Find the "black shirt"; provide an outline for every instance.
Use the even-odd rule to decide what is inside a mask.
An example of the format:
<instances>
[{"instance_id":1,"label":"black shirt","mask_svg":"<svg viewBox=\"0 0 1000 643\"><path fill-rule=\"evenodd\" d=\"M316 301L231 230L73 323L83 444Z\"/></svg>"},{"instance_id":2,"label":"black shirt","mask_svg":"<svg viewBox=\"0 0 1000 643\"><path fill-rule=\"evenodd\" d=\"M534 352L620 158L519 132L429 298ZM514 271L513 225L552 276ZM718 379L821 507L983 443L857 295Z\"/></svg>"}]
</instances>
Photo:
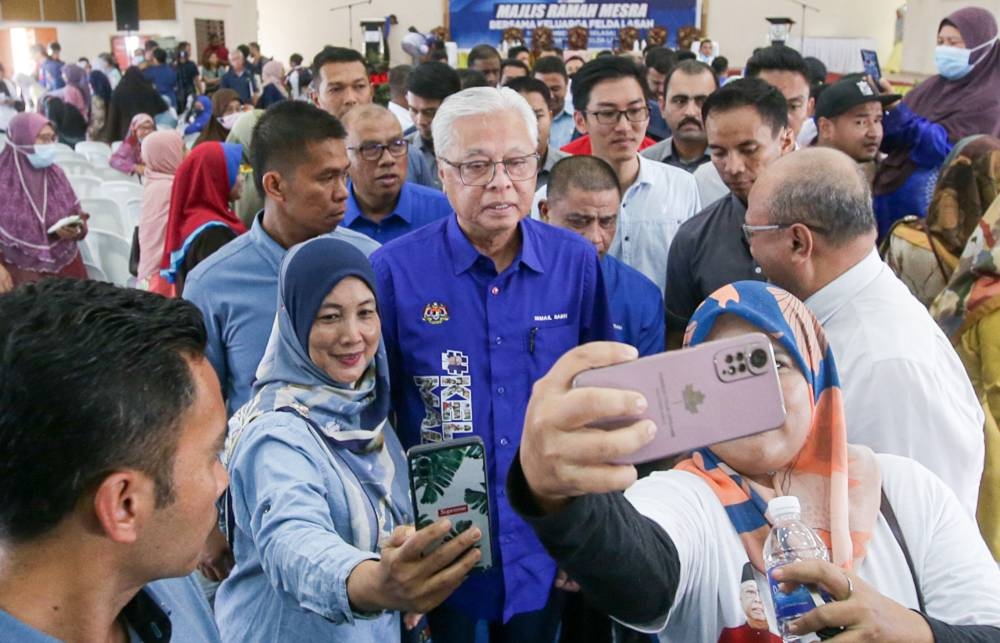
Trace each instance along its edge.
<instances>
[{"instance_id":1,"label":"black shirt","mask_svg":"<svg viewBox=\"0 0 1000 643\"><path fill-rule=\"evenodd\" d=\"M735 195L729 194L712 204L681 225L671 244L668 256L665 305L667 332L683 332L696 308L706 297L720 287L739 280L765 280L762 270L753 259L742 231L746 207Z\"/></svg>"}]
</instances>

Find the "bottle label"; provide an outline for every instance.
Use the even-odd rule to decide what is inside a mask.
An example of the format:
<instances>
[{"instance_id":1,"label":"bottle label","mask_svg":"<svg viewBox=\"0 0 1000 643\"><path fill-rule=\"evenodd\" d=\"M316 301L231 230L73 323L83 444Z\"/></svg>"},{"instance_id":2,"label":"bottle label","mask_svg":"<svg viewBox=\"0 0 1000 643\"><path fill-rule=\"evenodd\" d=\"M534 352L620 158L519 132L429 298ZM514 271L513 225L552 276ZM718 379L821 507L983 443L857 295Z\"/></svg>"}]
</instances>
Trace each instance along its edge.
<instances>
[{"instance_id":1,"label":"bottle label","mask_svg":"<svg viewBox=\"0 0 1000 643\"><path fill-rule=\"evenodd\" d=\"M774 604L776 618L779 623L795 618L813 609L815 604L808 587L800 585L790 592L783 592L778 583L772 577L773 570L779 567L774 567L768 570L768 580Z\"/></svg>"}]
</instances>

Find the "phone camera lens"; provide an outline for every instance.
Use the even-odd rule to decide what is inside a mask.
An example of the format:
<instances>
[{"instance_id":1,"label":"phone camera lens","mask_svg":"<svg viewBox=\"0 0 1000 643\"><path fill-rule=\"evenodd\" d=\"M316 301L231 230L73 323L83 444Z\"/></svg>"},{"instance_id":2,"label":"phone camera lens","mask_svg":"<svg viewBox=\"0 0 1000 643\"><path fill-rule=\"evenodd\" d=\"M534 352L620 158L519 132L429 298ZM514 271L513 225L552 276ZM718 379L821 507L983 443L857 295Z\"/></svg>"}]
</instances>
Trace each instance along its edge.
<instances>
[{"instance_id":1,"label":"phone camera lens","mask_svg":"<svg viewBox=\"0 0 1000 643\"><path fill-rule=\"evenodd\" d=\"M739 352L738 354L737 352L736 359L739 361L743 361L744 359L744 354L741 352Z\"/></svg>"},{"instance_id":2,"label":"phone camera lens","mask_svg":"<svg viewBox=\"0 0 1000 643\"><path fill-rule=\"evenodd\" d=\"M768 360L766 351L762 349L754 349L750 356L750 362L751 366L757 369L762 368L766 365Z\"/></svg>"}]
</instances>

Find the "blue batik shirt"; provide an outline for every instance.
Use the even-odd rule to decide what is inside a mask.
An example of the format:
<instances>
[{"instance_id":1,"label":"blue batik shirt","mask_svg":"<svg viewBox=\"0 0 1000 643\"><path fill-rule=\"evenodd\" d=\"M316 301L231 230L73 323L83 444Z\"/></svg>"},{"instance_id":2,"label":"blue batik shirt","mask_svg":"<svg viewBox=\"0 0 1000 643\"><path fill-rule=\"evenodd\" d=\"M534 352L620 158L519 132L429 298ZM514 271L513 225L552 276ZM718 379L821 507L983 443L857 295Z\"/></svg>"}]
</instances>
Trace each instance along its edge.
<instances>
[{"instance_id":1,"label":"blue batik shirt","mask_svg":"<svg viewBox=\"0 0 1000 643\"><path fill-rule=\"evenodd\" d=\"M404 447L473 435L481 437L485 444L493 508L492 537L495 565L491 571L471 576L448 600L449 605L473 618L497 621L545 607L557 568L527 524L512 511L505 494L505 479L520 442L525 412L532 387L567 350L588 341L614 339L601 268L594 247L578 235L527 218L518 223L522 241L520 252L510 266L498 275L493 261L474 249L453 216L428 225L381 248L371 256L377 279L379 307L389 359L397 431Z\"/></svg>"},{"instance_id":2,"label":"blue batik shirt","mask_svg":"<svg viewBox=\"0 0 1000 643\"><path fill-rule=\"evenodd\" d=\"M640 272L609 255L605 255L601 260L601 265L608 295L615 333L618 340L638 348L641 357L662 352L665 347L665 315L663 298L658 287Z\"/></svg>"}]
</instances>

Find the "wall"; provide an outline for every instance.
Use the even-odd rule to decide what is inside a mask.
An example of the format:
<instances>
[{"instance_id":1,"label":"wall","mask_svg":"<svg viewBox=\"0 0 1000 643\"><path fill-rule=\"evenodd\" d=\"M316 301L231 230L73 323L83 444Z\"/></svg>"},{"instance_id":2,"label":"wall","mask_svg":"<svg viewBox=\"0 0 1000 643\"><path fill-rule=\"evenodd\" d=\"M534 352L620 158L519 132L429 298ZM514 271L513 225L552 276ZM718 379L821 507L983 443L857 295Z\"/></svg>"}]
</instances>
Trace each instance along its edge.
<instances>
[{"instance_id":1,"label":"wall","mask_svg":"<svg viewBox=\"0 0 1000 643\"><path fill-rule=\"evenodd\" d=\"M979 6L993 11L995 16L1000 16L1000 0L979 0L972 2L961 0L911 0L908 4L907 17L904 25L903 70L927 74L936 73L933 58L937 30L941 20L949 14L959 9L970 6Z\"/></svg>"},{"instance_id":2,"label":"wall","mask_svg":"<svg viewBox=\"0 0 1000 643\"><path fill-rule=\"evenodd\" d=\"M796 21L787 44L798 49L801 35L802 10L798 4L789 0L708 0L707 18L708 36L720 43L721 54L729 59L731 67L741 67L752 53L753 49L767 44L768 25L765 17L789 17ZM882 60L888 59L893 43L896 9L904 0L808 0L808 4L820 9L819 13L807 11L805 36L837 38L871 38L876 41L878 54ZM916 0L913 4L926 0Z\"/></svg>"},{"instance_id":3,"label":"wall","mask_svg":"<svg viewBox=\"0 0 1000 643\"><path fill-rule=\"evenodd\" d=\"M390 56L392 64L409 63L410 57L404 55L397 44L410 25L425 32L444 23L444 0L373 0L352 9L350 23L348 9L330 11L330 7L341 6L351 0L331 0L319 3L314 0L258 0L259 26L259 39L264 55L275 57L286 63L290 54L298 52L308 61L326 44L349 46L351 31L354 35L353 47L361 51L363 44L359 23L363 19L381 19L395 13L399 22L390 33Z\"/></svg>"},{"instance_id":4,"label":"wall","mask_svg":"<svg viewBox=\"0 0 1000 643\"><path fill-rule=\"evenodd\" d=\"M221 19L226 21L227 41L234 44L256 40L257 14L253 9L254 3L243 0L177 0L177 20L167 21L141 21L139 33L163 36L173 36L180 40L194 41L195 31L194 18ZM74 61L81 56L92 57L98 53L110 50L110 37L118 34L113 22L60 23L56 22L39 23L6 21L0 23L0 27L44 26L56 28L63 51L63 60Z\"/></svg>"}]
</instances>

